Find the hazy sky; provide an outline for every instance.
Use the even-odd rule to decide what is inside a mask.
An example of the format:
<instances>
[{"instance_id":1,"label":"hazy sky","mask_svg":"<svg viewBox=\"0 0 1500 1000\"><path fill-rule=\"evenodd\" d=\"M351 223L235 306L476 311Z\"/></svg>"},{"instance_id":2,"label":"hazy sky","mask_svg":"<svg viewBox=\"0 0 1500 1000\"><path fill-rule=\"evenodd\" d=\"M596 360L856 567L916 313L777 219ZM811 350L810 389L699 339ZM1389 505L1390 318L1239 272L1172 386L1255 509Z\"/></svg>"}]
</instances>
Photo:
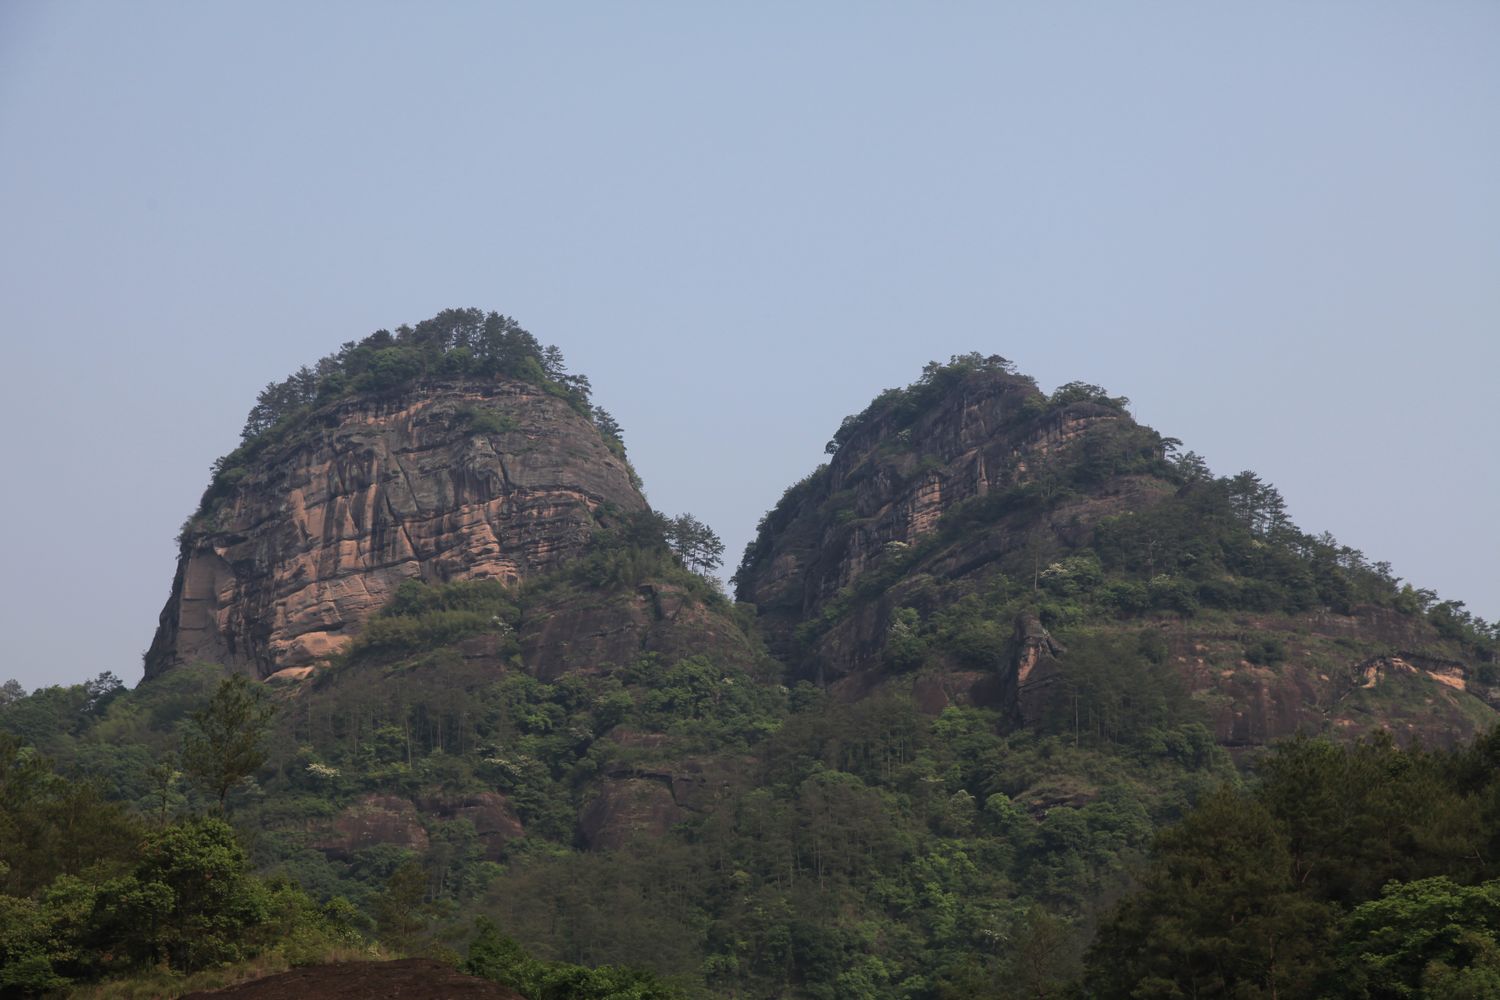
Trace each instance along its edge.
<instances>
[{"instance_id":1,"label":"hazy sky","mask_svg":"<svg viewBox=\"0 0 1500 1000\"><path fill-rule=\"evenodd\" d=\"M173 575L175 534L262 385L370 331L467 304L511 314L593 380L597 401L615 414L655 507L709 521L737 558L762 512L817 463L834 428L883 388L912 381L925 361L969 350L1005 354L1047 388L1079 378L1131 397L1135 416L1204 455L1220 474L1251 467L1280 488L1304 529L1325 530L1490 619L1500 615L1500 422L1493 390L1500 365L1500 3L800 3L102 3L0 2L0 418L5 434L0 674L34 687L114 671L134 683Z\"/></svg>"}]
</instances>

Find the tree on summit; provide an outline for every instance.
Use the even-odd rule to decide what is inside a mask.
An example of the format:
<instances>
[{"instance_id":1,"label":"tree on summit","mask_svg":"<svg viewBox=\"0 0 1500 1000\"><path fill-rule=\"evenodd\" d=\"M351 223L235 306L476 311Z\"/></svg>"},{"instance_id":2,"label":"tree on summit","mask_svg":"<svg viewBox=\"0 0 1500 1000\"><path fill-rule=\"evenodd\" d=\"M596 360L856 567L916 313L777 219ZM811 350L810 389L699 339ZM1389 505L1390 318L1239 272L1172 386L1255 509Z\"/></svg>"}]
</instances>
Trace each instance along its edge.
<instances>
[{"instance_id":1,"label":"tree on summit","mask_svg":"<svg viewBox=\"0 0 1500 1000\"><path fill-rule=\"evenodd\" d=\"M725 545L711 528L690 514L684 513L668 521L665 526L666 541L688 569L704 575L720 568Z\"/></svg>"},{"instance_id":2,"label":"tree on summit","mask_svg":"<svg viewBox=\"0 0 1500 1000\"><path fill-rule=\"evenodd\" d=\"M1057 388L1049 398L1049 403L1055 406L1059 406L1082 402L1094 403L1123 411L1129 404L1128 396L1110 396L1103 387L1080 381L1073 381Z\"/></svg>"},{"instance_id":3,"label":"tree on summit","mask_svg":"<svg viewBox=\"0 0 1500 1000\"><path fill-rule=\"evenodd\" d=\"M603 436L623 443L623 429L612 415L601 406L592 406L592 413L594 422Z\"/></svg>"}]
</instances>

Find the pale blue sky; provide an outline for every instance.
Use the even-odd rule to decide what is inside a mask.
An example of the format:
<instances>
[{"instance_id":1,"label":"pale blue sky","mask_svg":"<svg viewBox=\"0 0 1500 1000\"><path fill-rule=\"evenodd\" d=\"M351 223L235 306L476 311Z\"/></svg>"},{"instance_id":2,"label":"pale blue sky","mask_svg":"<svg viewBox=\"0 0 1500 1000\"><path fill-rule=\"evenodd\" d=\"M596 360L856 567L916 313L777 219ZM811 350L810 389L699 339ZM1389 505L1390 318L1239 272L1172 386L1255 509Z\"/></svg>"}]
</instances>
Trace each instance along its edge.
<instances>
[{"instance_id":1,"label":"pale blue sky","mask_svg":"<svg viewBox=\"0 0 1500 1000\"><path fill-rule=\"evenodd\" d=\"M1303 528L1328 531L1490 619L1500 615L1500 424L1492 394L1500 346L1500 11L1494 2L801 4L106 3L5 0L0 6L0 316L5 348L0 414L6 433L0 675L34 686L115 671L132 683L172 579L175 534L261 386L349 340L459 304L501 310L560 348L618 419L654 506L708 520L737 557L761 513L815 464L839 420L931 359L973 349L1007 355L1047 387L1082 378L1133 398L1136 416L1205 455L1218 473L1252 468L1280 487Z\"/></svg>"}]
</instances>

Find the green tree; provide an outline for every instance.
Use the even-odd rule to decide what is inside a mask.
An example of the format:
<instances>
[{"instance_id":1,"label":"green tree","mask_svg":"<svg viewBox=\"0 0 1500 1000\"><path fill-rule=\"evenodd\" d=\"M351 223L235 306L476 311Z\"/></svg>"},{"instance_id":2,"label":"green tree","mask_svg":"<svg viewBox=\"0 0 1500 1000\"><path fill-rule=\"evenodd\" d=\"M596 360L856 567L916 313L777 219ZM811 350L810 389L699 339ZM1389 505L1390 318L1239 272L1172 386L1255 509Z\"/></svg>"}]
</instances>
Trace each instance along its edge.
<instances>
[{"instance_id":1,"label":"green tree","mask_svg":"<svg viewBox=\"0 0 1500 1000\"><path fill-rule=\"evenodd\" d=\"M428 878L426 870L415 860L406 860L391 874L383 891L376 897L373 907L379 935L382 941L401 952L410 953L418 949L434 913L428 901Z\"/></svg>"},{"instance_id":2,"label":"green tree","mask_svg":"<svg viewBox=\"0 0 1500 1000\"><path fill-rule=\"evenodd\" d=\"M244 675L235 674L223 680L207 705L191 715L183 741L182 761L185 772L216 797L220 813L224 812L229 791L256 772L268 760L264 742L274 711L264 690Z\"/></svg>"},{"instance_id":3,"label":"green tree","mask_svg":"<svg viewBox=\"0 0 1500 1000\"><path fill-rule=\"evenodd\" d=\"M1476 886L1461 886L1444 876L1403 883L1392 882L1383 889L1381 898L1361 904L1343 922L1339 951L1342 960L1337 974L1331 981L1333 993L1357 997L1494 996L1495 992L1465 993L1462 986L1500 986L1500 880ZM1439 993L1433 979L1448 987Z\"/></svg>"},{"instance_id":4,"label":"green tree","mask_svg":"<svg viewBox=\"0 0 1500 1000\"><path fill-rule=\"evenodd\" d=\"M1057 388L1049 398L1049 403L1056 407L1082 402L1094 403L1116 409L1124 410L1129 404L1129 399L1123 396L1113 397L1101 386L1074 380Z\"/></svg>"},{"instance_id":5,"label":"green tree","mask_svg":"<svg viewBox=\"0 0 1500 1000\"><path fill-rule=\"evenodd\" d=\"M920 615L914 608L900 607L892 611L886 633L884 655L885 663L895 671L913 670L922 664L927 650L927 644L920 634Z\"/></svg>"},{"instance_id":6,"label":"green tree","mask_svg":"<svg viewBox=\"0 0 1500 1000\"><path fill-rule=\"evenodd\" d=\"M1299 892L1292 878L1292 857L1271 813L1254 800L1226 787L1209 796L1183 823L1162 833L1157 844L1157 862L1144 877L1141 888L1102 929L1089 956L1088 984L1093 994L1102 997L1160 998L1201 996L1259 998L1310 996L1333 925L1333 908Z\"/></svg>"},{"instance_id":7,"label":"green tree","mask_svg":"<svg viewBox=\"0 0 1500 1000\"><path fill-rule=\"evenodd\" d=\"M710 573L722 565L724 544L712 529L692 515L686 512L667 522L665 531L668 543L689 570L702 574Z\"/></svg>"},{"instance_id":8,"label":"green tree","mask_svg":"<svg viewBox=\"0 0 1500 1000\"><path fill-rule=\"evenodd\" d=\"M1255 797L1275 816L1291 854L1293 878L1305 892L1346 905L1355 905L1377 897L1384 883L1440 874L1477 875L1482 868L1478 855L1482 844L1476 802L1453 795L1443 782L1436 758L1417 749L1403 750L1383 731L1349 746L1299 737L1286 741L1257 766L1262 780Z\"/></svg>"},{"instance_id":9,"label":"green tree","mask_svg":"<svg viewBox=\"0 0 1500 1000\"><path fill-rule=\"evenodd\" d=\"M78 874L91 867L115 864L132 856L141 824L118 803L106 801L96 783L69 781L54 772L50 761L6 733L0 732L0 891L29 896L60 874Z\"/></svg>"},{"instance_id":10,"label":"green tree","mask_svg":"<svg viewBox=\"0 0 1500 1000\"><path fill-rule=\"evenodd\" d=\"M269 901L264 885L248 872L248 860L228 824L210 817L171 826L147 840L138 864L129 876L103 884L93 916L93 942L102 953L122 949L135 962L166 963L175 968L189 970L246 956L249 931L266 920Z\"/></svg>"},{"instance_id":11,"label":"green tree","mask_svg":"<svg viewBox=\"0 0 1500 1000\"><path fill-rule=\"evenodd\" d=\"M617 449L622 456L624 451L623 429L615 418L606 410L602 407L594 406L592 410L593 421L608 444Z\"/></svg>"},{"instance_id":12,"label":"green tree","mask_svg":"<svg viewBox=\"0 0 1500 1000\"><path fill-rule=\"evenodd\" d=\"M55 971L53 961L56 948L53 940L51 921L44 907L34 900L0 894L0 995L36 995L67 987L69 980Z\"/></svg>"},{"instance_id":13,"label":"green tree","mask_svg":"<svg viewBox=\"0 0 1500 1000\"><path fill-rule=\"evenodd\" d=\"M476 935L470 945L467 959L462 967L465 972L501 983L535 1000L681 1000L683 993L644 970L606 965L594 968L563 962L545 962L533 958L515 941L503 935L491 920L481 917L476 920Z\"/></svg>"}]
</instances>

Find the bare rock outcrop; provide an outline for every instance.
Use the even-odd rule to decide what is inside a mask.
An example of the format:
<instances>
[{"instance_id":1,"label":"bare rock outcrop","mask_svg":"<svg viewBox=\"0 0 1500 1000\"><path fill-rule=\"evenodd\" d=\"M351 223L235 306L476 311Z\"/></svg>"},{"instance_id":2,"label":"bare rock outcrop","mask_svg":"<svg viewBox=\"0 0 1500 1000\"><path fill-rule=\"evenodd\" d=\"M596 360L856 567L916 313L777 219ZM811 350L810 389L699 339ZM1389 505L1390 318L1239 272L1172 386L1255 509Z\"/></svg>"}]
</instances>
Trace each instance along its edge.
<instances>
[{"instance_id":1,"label":"bare rock outcrop","mask_svg":"<svg viewBox=\"0 0 1500 1000\"><path fill-rule=\"evenodd\" d=\"M423 817L440 821L466 820L473 825L476 838L487 860L499 861L507 844L524 836L524 828L506 797L498 792L480 792L463 795L436 795L414 800L400 795L372 793L363 795L340 811L315 837L313 846L334 858L347 858L364 849L382 845L394 846L420 852L428 849L430 841Z\"/></svg>"},{"instance_id":2,"label":"bare rock outcrop","mask_svg":"<svg viewBox=\"0 0 1500 1000\"><path fill-rule=\"evenodd\" d=\"M692 817L714 811L726 789L745 778L746 759L726 757L688 758L614 769L603 775L592 797L582 806L577 827L583 843L592 850L616 850L637 838L657 839L665 836L676 825ZM662 734L620 733L614 738L623 745L649 746L669 739Z\"/></svg>"},{"instance_id":3,"label":"bare rock outcrop","mask_svg":"<svg viewBox=\"0 0 1500 1000\"><path fill-rule=\"evenodd\" d=\"M584 807L579 818L579 832L585 844L592 850L617 850L636 837L660 838L690 814L675 801L670 783L649 777L608 778L601 783L596 794Z\"/></svg>"},{"instance_id":4,"label":"bare rock outcrop","mask_svg":"<svg viewBox=\"0 0 1500 1000\"><path fill-rule=\"evenodd\" d=\"M770 614L767 624L775 637L780 620L803 620L870 568L933 531L943 512L967 500L1013 484L1021 450L1052 447L1076 433L1099 414L1081 413L1043 428L1011 433L1027 400L1041 398L1037 389L1026 379L998 373L971 378L971 388L940 401L909 426L900 426L896 414L874 417L840 446L825 470L808 479L791 504L783 504L756 545L765 547L748 558L738 580L741 598L767 611L785 610L785 615Z\"/></svg>"},{"instance_id":5,"label":"bare rock outcrop","mask_svg":"<svg viewBox=\"0 0 1500 1000\"><path fill-rule=\"evenodd\" d=\"M330 827L314 843L315 847L334 857L347 857L362 849L380 845L390 845L424 852L429 844L429 838L414 805L408 798L392 795L367 794L341 811L333 820Z\"/></svg>"},{"instance_id":6,"label":"bare rock outcrop","mask_svg":"<svg viewBox=\"0 0 1500 1000\"><path fill-rule=\"evenodd\" d=\"M558 566L580 553L601 521L646 507L624 460L611 451L594 425L558 397L533 384L498 378L419 382L398 396L348 398L316 411L245 470L217 504L195 517L185 529L176 577L145 664L148 679L179 663L208 661L259 677L307 668L343 649L404 580L520 579Z\"/></svg>"},{"instance_id":7,"label":"bare rock outcrop","mask_svg":"<svg viewBox=\"0 0 1500 1000\"><path fill-rule=\"evenodd\" d=\"M1012 670L1007 678L1013 687L1007 693L1017 708L1022 720L1034 719L1038 713L1038 705L1047 687L1059 678L1059 659L1066 654L1066 649L1051 636L1035 615L1027 613L1018 617L1013 642L1016 651Z\"/></svg>"},{"instance_id":8,"label":"bare rock outcrop","mask_svg":"<svg viewBox=\"0 0 1500 1000\"><path fill-rule=\"evenodd\" d=\"M877 667L891 611L900 602L921 603L907 593L914 578L949 580L969 576L1031 546L1050 551L1082 534L1101 518L1147 504L1171 488L1149 476L1119 476L1088 496L1068 501L1041 518L1028 508L1007 517L1003 509L986 516L985 530L967 532L952 545L930 545L948 514L973 505L999 501L1019 487L1043 488L1049 466L1057 457L1086 444L1093 434L1139 428L1124 410L1087 401L1051 408L1030 378L993 371L969 375L914 417L898 408L872 413L838 448L827 467L799 485L767 519L737 578L739 598L756 605L771 648L825 684ZM808 651L793 638L798 628L854 588L863 586L894 564L902 565L884 596L856 613L840 616ZM913 553L926 543L919 562Z\"/></svg>"},{"instance_id":9,"label":"bare rock outcrop","mask_svg":"<svg viewBox=\"0 0 1500 1000\"><path fill-rule=\"evenodd\" d=\"M481 792L454 797L438 797L423 800L419 803L425 813L445 821L466 820L471 823L486 860L501 861L505 845L524 836L525 832L523 825L506 797L498 792Z\"/></svg>"}]
</instances>

